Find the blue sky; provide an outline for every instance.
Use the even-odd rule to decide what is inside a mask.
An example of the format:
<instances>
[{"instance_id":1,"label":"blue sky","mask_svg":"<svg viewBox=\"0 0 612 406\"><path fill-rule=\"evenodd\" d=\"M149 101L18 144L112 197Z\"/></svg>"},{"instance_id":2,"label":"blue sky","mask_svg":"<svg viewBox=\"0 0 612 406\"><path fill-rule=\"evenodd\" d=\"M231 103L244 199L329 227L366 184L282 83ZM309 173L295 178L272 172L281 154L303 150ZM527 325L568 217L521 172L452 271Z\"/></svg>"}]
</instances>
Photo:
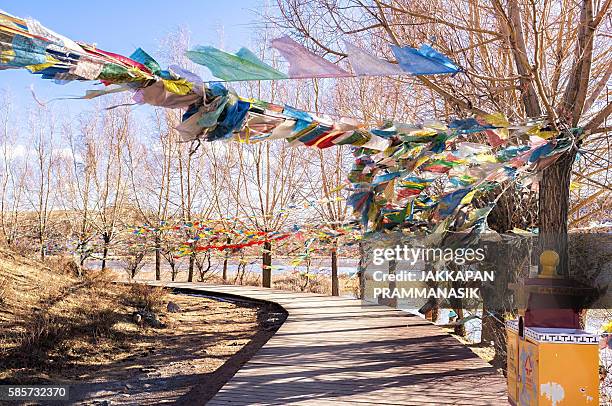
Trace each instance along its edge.
<instances>
[{"instance_id":1,"label":"blue sky","mask_svg":"<svg viewBox=\"0 0 612 406\"><path fill-rule=\"evenodd\" d=\"M129 56L136 48L141 47L156 58L159 46L159 40L179 26L185 26L191 32L192 44L212 45L232 51L251 43L251 35L259 18L255 10L261 10L261 0L210 1L206 0L184 0L179 2L152 0L144 2L131 0L109 3L90 1L22 1L6 2L0 6L6 12L21 17L31 17L38 20L45 26L74 40L97 44L101 49ZM59 85L50 80L44 80L23 70L0 70L0 90L8 90L17 106L22 108L32 103L30 87L33 83L37 97L43 100L59 97L83 95L86 89L94 88L94 82ZM68 110L73 114L88 108L89 101L56 101L53 106Z\"/></svg>"}]
</instances>

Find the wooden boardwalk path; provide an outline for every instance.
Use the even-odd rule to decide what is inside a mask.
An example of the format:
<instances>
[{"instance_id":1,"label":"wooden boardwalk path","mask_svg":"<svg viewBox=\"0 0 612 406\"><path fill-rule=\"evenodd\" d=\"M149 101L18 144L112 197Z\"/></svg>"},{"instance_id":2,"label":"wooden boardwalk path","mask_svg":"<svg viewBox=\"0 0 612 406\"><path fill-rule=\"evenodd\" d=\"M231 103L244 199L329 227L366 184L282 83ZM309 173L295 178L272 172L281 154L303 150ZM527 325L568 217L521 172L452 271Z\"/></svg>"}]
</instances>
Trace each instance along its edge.
<instances>
[{"instance_id":1,"label":"wooden boardwalk path","mask_svg":"<svg viewBox=\"0 0 612 406\"><path fill-rule=\"evenodd\" d=\"M245 364L208 404L213 405L488 405L507 405L504 377L496 372L484 361L440 328L420 318L401 311L352 299L240 286L201 285L190 283L162 283L166 286L195 289L216 294L228 294L278 303L289 313L288 318L278 331L249 362Z\"/></svg>"}]
</instances>

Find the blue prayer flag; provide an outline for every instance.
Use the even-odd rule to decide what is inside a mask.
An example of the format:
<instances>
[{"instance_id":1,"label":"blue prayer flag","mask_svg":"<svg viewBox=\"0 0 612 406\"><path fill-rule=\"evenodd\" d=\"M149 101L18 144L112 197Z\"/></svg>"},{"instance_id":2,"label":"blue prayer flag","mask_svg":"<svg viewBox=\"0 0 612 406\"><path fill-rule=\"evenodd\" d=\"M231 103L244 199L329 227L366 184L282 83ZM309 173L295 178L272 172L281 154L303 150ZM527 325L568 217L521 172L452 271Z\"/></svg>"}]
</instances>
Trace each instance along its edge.
<instances>
[{"instance_id":1,"label":"blue prayer flag","mask_svg":"<svg viewBox=\"0 0 612 406\"><path fill-rule=\"evenodd\" d=\"M420 49L409 47L390 46L401 68L405 71L414 75L443 74L449 73L453 74L461 70L448 58L427 45L422 45Z\"/></svg>"}]
</instances>

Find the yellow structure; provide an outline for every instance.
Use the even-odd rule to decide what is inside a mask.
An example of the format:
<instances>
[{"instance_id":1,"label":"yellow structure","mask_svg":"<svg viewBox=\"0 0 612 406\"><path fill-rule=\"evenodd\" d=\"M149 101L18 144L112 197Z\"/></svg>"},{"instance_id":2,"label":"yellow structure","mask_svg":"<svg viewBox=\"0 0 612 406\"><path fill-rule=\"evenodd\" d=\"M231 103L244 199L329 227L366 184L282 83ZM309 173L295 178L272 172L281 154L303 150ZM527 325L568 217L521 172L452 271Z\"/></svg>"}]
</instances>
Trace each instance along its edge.
<instances>
[{"instance_id":1,"label":"yellow structure","mask_svg":"<svg viewBox=\"0 0 612 406\"><path fill-rule=\"evenodd\" d=\"M566 286L557 285L551 279L560 278L554 272L559 259L556 253L548 251L543 253L540 258L542 271L536 281L518 287L523 289L516 292L520 302L527 307L519 309L519 319L506 322L507 340L507 371L508 397L511 404L518 406L558 406L599 405L599 384L598 367L599 363L598 340L596 336L570 326L566 328L556 327L541 327L533 325L525 325L526 314L531 311L531 320L539 320L532 315L538 311L528 307L533 304L531 295L541 295L544 291L547 295L567 294L568 290ZM546 315L552 314L550 309L544 309ZM538 284L543 280L550 280L544 284ZM567 317L567 311L559 313Z\"/></svg>"},{"instance_id":2,"label":"yellow structure","mask_svg":"<svg viewBox=\"0 0 612 406\"><path fill-rule=\"evenodd\" d=\"M549 405L558 406L599 405L599 381L598 370L599 358L597 337L580 330L549 328L525 327L523 337L519 336L518 320L507 322L507 372L509 400L512 404L520 406L538 406Z\"/></svg>"}]
</instances>

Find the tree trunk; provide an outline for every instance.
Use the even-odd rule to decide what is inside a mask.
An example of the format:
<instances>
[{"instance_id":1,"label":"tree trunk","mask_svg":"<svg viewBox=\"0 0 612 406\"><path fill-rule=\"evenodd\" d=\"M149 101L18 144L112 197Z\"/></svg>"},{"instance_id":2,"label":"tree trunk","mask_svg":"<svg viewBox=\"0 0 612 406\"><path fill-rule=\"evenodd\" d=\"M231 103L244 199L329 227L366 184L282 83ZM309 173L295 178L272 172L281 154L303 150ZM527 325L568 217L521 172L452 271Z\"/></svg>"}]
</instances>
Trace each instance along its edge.
<instances>
[{"instance_id":1,"label":"tree trunk","mask_svg":"<svg viewBox=\"0 0 612 406\"><path fill-rule=\"evenodd\" d=\"M454 330L455 334L460 335L458 336L465 337L466 335L466 328L465 324L460 324L456 326L455 325ZM457 319L458 321L464 318L464 312L462 308L458 308L453 310L457 313Z\"/></svg>"},{"instance_id":2,"label":"tree trunk","mask_svg":"<svg viewBox=\"0 0 612 406\"><path fill-rule=\"evenodd\" d=\"M270 241L266 241L263 245L263 249L264 251L262 257L262 286L269 288L271 287L271 282L272 278L271 277L272 255L271 250L272 246Z\"/></svg>"},{"instance_id":3,"label":"tree trunk","mask_svg":"<svg viewBox=\"0 0 612 406\"><path fill-rule=\"evenodd\" d=\"M555 163L543 171L539 192L539 225L540 245L543 250L548 249L556 251L559 255L559 264L557 268L557 274L565 276L569 275L568 260L567 224L569 209L569 189L572 167L575 157L575 152L568 152Z\"/></svg>"},{"instance_id":4,"label":"tree trunk","mask_svg":"<svg viewBox=\"0 0 612 406\"><path fill-rule=\"evenodd\" d=\"M187 282L193 282L194 268L194 254L192 253L189 257L188 279Z\"/></svg>"},{"instance_id":5,"label":"tree trunk","mask_svg":"<svg viewBox=\"0 0 612 406\"><path fill-rule=\"evenodd\" d=\"M82 255L80 255L80 257L77 263L77 268L78 276L80 279L83 275L83 271L84 263L86 258Z\"/></svg>"},{"instance_id":6,"label":"tree trunk","mask_svg":"<svg viewBox=\"0 0 612 406\"><path fill-rule=\"evenodd\" d=\"M507 376L507 338L505 328L497 328L494 332L493 339L494 354L494 358L490 362L493 367L501 369L504 371L504 375Z\"/></svg>"},{"instance_id":7,"label":"tree trunk","mask_svg":"<svg viewBox=\"0 0 612 406\"><path fill-rule=\"evenodd\" d=\"M484 304L483 306L481 335L480 344L483 346L490 346L495 339L497 323L493 316L494 315L489 314L489 311ZM499 318L503 320L503 315ZM496 316L498 315L494 313Z\"/></svg>"},{"instance_id":8,"label":"tree trunk","mask_svg":"<svg viewBox=\"0 0 612 406\"><path fill-rule=\"evenodd\" d=\"M514 57L516 68L520 76L520 83L521 95L526 115L531 118L539 117L542 114L538 99L537 93L533 82L529 77L530 74L528 62L526 56L527 54L523 31L521 13L519 4L517 0L508 0L508 16L515 35L509 34L509 40Z\"/></svg>"},{"instance_id":9,"label":"tree trunk","mask_svg":"<svg viewBox=\"0 0 612 406\"><path fill-rule=\"evenodd\" d=\"M108 253L108 244L110 239L105 235L106 236L103 236L104 245L103 252L102 260L101 269L103 272L106 268L106 265Z\"/></svg>"},{"instance_id":10,"label":"tree trunk","mask_svg":"<svg viewBox=\"0 0 612 406\"><path fill-rule=\"evenodd\" d=\"M222 274L223 282L227 282L228 278L227 272L228 270L229 250L226 250L224 255L223 268ZM228 237L226 241L226 244L230 244L231 240L232 239Z\"/></svg>"},{"instance_id":11,"label":"tree trunk","mask_svg":"<svg viewBox=\"0 0 612 406\"><path fill-rule=\"evenodd\" d=\"M332 292L332 296L339 296L339 291L338 270L338 266L337 249L335 246L331 251L331 272Z\"/></svg>"},{"instance_id":12,"label":"tree trunk","mask_svg":"<svg viewBox=\"0 0 612 406\"><path fill-rule=\"evenodd\" d=\"M379 297L378 300L379 304L390 307L397 308L397 298L392 297L390 298L385 298ZM397 267L397 262L395 259L388 261L388 275L395 275ZM389 277L388 286L384 286L389 288L391 292L394 292L397 287L396 281L393 277Z\"/></svg>"},{"instance_id":13,"label":"tree trunk","mask_svg":"<svg viewBox=\"0 0 612 406\"><path fill-rule=\"evenodd\" d=\"M161 251L160 253L161 247L161 240L159 235L155 235L155 277L157 281L161 280Z\"/></svg>"},{"instance_id":14,"label":"tree trunk","mask_svg":"<svg viewBox=\"0 0 612 406\"><path fill-rule=\"evenodd\" d=\"M365 275L366 267L365 248L364 250L363 242L359 242L359 262L358 267L359 289L359 299L363 299L365 294Z\"/></svg>"},{"instance_id":15,"label":"tree trunk","mask_svg":"<svg viewBox=\"0 0 612 406\"><path fill-rule=\"evenodd\" d=\"M43 261L45 260L45 249L44 242L41 236L40 247L40 260Z\"/></svg>"},{"instance_id":16,"label":"tree trunk","mask_svg":"<svg viewBox=\"0 0 612 406\"><path fill-rule=\"evenodd\" d=\"M222 276L223 282L227 282L228 260L228 259L227 255L226 255L223 262L223 267Z\"/></svg>"}]
</instances>

